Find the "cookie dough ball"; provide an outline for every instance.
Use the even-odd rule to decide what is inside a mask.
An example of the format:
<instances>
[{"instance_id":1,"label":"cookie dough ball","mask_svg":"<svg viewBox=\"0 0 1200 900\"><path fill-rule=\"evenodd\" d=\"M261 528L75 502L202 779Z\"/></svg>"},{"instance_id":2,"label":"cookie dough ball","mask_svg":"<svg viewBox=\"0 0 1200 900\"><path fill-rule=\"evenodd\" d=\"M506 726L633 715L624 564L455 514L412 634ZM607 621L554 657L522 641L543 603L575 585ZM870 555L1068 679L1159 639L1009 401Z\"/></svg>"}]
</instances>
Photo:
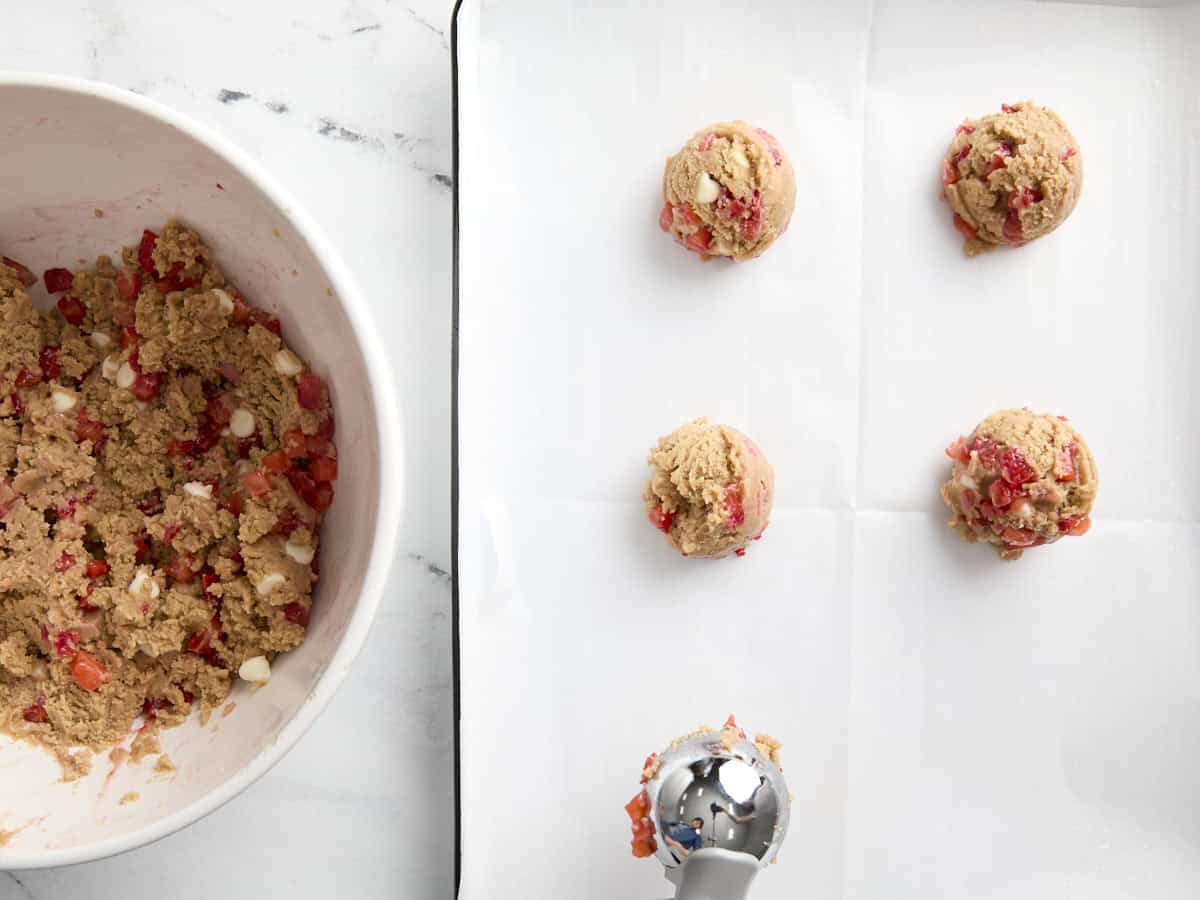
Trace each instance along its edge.
<instances>
[{"instance_id":1,"label":"cookie dough ball","mask_svg":"<svg viewBox=\"0 0 1200 900\"><path fill-rule=\"evenodd\" d=\"M787 228L794 208L796 188L794 169L776 139L769 133L739 120L710 126L697 132L679 152L667 159L663 181L664 205L660 214L660 227L704 260L718 255L740 260L760 256Z\"/></svg>"},{"instance_id":2,"label":"cookie dough ball","mask_svg":"<svg viewBox=\"0 0 1200 900\"><path fill-rule=\"evenodd\" d=\"M643 495L650 522L665 533L671 544L684 555L717 558L733 553L743 555L748 544L760 537L767 526L773 498L773 470L759 448L741 432L724 425L710 425L703 417L661 438L647 459L654 473Z\"/></svg>"},{"instance_id":3,"label":"cookie dough ball","mask_svg":"<svg viewBox=\"0 0 1200 900\"><path fill-rule=\"evenodd\" d=\"M945 451L954 462L951 476L940 491L953 514L949 523L967 542L983 541L993 545L1003 559L1018 559L1026 548L1052 543L1065 536L1080 536L1087 532L1098 482L1095 461L1082 436L1061 417L1033 413L1024 408L1000 411L983 420L969 436L956 439Z\"/></svg>"},{"instance_id":4,"label":"cookie dough ball","mask_svg":"<svg viewBox=\"0 0 1200 900\"><path fill-rule=\"evenodd\" d=\"M966 253L971 256L999 244L1018 246L1043 236L1060 226L1074 209L1082 187L1082 161L1077 143L1056 112L1027 101L1002 107L1002 111L974 121L968 119L959 125L942 164L943 192L952 209L954 226L964 235Z\"/></svg>"}]
</instances>

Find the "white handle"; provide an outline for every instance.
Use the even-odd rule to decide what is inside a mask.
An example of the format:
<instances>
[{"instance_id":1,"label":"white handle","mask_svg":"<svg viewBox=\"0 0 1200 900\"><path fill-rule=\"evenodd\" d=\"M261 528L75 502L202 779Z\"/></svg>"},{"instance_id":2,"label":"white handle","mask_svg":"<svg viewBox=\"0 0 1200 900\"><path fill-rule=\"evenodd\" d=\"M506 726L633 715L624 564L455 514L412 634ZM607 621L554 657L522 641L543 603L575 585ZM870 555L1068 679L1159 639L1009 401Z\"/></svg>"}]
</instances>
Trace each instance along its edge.
<instances>
[{"instance_id":1,"label":"white handle","mask_svg":"<svg viewBox=\"0 0 1200 900\"><path fill-rule=\"evenodd\" d=\"M691 852L682 865L667 871L667 878L677 885L676 900L745 900L751 883L760 869L760 861L747 853L715 848L703 848Z\"/></svg>"}]
</instances>

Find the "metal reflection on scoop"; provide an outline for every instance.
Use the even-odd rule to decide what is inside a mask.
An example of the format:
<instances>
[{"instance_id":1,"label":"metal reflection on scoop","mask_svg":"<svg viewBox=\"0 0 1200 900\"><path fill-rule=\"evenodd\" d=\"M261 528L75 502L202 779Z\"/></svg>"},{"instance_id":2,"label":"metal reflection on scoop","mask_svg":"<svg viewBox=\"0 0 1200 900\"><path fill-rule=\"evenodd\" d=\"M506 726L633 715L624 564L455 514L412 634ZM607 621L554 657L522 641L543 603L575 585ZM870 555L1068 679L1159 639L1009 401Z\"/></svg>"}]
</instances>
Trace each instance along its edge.
<instances>
[{"instance_id":1,"label":"metal reflection on scoop","mask_svg":"<svg viewBox=\"0 0 1200 900\"><path fill-rule=\"evenodd\" d=\"M785 835L789 816L789 795L780 769L753 743L729 729L695 735L675 743L659 760L658 770L645 786L658 835L657 857L668 867L681 867L696 850L718 849L754 856L760 868L773 861Z\"/></svg>"}]
</instances>

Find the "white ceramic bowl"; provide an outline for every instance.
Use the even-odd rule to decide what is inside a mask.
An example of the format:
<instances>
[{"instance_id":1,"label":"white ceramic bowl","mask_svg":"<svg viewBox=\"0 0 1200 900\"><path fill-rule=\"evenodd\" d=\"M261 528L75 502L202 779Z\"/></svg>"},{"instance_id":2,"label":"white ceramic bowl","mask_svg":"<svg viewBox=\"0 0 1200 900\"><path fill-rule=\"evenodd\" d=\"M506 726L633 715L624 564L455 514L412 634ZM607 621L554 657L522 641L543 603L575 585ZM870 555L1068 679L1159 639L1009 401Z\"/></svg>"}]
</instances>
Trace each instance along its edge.
<instances>
[{"instance_id":1,"label":"white ceramic bowl","mask_svg":"<svg viewBox=\"0 0 1200 900\"><path fill-rule=\"evenodd\" d=\"M253 694L240 684L234 691L235 710L201 728L197 720L163 733L164 748L179 769L173 777L153 779L150 765L124 764L108 779L112 765L101 755L87 779L63 785L57 764L42 752L0 737L0 869L40 867L85 861L128 850L171 833L218 807L267 771L300 737L327 703L361 647L378 604L394 550L400 513L402 460L399 412L385 356L362 296L320 231L270 177L240 151L180 114L130 93L91 82L38 75L0 74L0 251L39 272L53 266L73 267L136 241L144 227L156 228L175 215L200 230L227 274L252 301L278 314L287 340L328 382L335 409L340 476L335 502L324 524L321 579L305 644L277 660L268 686ZM140 800L122 806L119 800L129 791L138 791ZM34 302L50 303L38 286Z\"/></svg>"}]
</instances>

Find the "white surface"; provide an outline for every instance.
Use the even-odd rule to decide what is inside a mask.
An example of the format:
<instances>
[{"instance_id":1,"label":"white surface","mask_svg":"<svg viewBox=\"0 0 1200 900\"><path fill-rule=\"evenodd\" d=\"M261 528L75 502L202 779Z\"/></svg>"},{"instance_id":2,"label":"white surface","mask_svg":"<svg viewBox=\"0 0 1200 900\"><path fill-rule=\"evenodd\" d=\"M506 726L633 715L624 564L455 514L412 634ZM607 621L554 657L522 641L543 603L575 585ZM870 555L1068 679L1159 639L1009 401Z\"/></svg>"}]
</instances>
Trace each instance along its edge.
<instances>
[{"instance_id":1,"label":"white surface","mask_svg":"<svg viewBox=\"0 0 1200 900\"><path fill-rule=\"evenodd\" d=\"M102 862L58 870L0 874L0 897L212 897L445 896L451 892L450 711L448 620L448 495L449 195L449 86L445 38L450 9L441 3L291 3L283 20L276 4L256 3L165 4L123 0L99 7L49 4L22 10L21 26L0 33L0 61L4 66L94 77L143 92L215 127L270 169L324 227L373 305L375 320L391 345L405 412L410 490L397 564L367 648L329 709L288 757L246 793L195 826L144 850ZM251 94L246 99L218 101L221 89ZM189 40L164 39L186 28ZM363 135L355 142L337 128ZM265 103L288 106L276 114Z\"/></svg>"},{"instance_id":2,"label":"white surface","mask_svg":"<svg viewBox=\"0 0 1200 900\"><path fill-rule=\"evenodd\" d=\"M1200 787L1194 760L1200 729L1196 433L1196 194L1199 7L1153 10L1007 2L740 4L737 23L717 0L598 3L468 2L462 20L462 558L465 898L519 896L646 897L665 894L659 865L629 858L625 802L647 751L703 721L717 726L728 712L781 738L794 809L779 864L757 879L755 898L1194 898L1200 888ZM949 534L937 488L948 467L941 448L995 408L1025 404L1071 415L1097 454L1102 484L1092 533L1007 564ZM967 261L939 194L940 158L959 121L1029 97L1057 108L1082 144L1087 179L1078 209L1062 231L1025 248ZM657 230L661 160L706 122L740 116L775 133L793 157L801 189L789 234L754 263L701 265ZM678 559L643 519L644 454L657 436L702 413L747 431L776 464L777 501L771 529L744 559L715 562Z\"/></svg>"}]
</instances>

